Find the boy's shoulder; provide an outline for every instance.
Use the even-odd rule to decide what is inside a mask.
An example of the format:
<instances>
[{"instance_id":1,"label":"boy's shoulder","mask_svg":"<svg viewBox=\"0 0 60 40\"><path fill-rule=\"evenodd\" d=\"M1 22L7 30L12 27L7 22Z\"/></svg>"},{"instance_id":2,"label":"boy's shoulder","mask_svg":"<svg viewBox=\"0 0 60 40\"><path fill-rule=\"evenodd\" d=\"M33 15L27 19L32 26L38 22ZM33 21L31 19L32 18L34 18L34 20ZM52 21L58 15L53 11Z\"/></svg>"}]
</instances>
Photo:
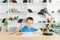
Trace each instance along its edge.
<instances>
[{"instance_id":1,"label":"boy's shoulder","mask_svg":"<svg viewBox=\"0 0 60 40\"><path fill-rule=\"evenodd\" d=\"M27 28L27 26L23 26L23 28Z\"/></svg>"},{"instance_id":2,"label":"boy's shoulder","mask_svg":"<svg viewBox=\"0 0 60 40\"><path fill-rule=\"evenodd\" d=\"M30 29L37 29L34 27L30 27ZM27 26L22 27L25 28L27 28Z\"/></svg>"},{"instance_id":3,"label":"boy's shoulder","mask_svg":"<svg viewBox=\"0 0 60 40\"><path fill-rule=\"evenodd\" d=\"M37 29L35 27L31 27L33 29Z\"/></svg>"},{"instance_id":4,"label":"boy's shoulder","mask_svg":"<svg viewBox=\"0 0 60 40\"><path fill-rule=\"evenodd\" d=\"M31 27L32 30L36 31L38 30L34 27Z\"/></svg>"}]
</instances>

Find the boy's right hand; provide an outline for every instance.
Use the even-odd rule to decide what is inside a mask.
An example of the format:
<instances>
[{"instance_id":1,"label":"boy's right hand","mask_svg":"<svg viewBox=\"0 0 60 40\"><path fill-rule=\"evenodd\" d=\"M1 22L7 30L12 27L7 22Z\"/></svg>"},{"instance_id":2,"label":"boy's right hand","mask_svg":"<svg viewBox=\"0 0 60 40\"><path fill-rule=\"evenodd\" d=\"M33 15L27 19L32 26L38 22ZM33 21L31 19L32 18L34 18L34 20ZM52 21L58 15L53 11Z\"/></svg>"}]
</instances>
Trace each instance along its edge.
<instances>
[{"instance_id":1,"label":"boy's right hand","mask_svg":"<svg viewBox=\"0 0 60 40\"><path fill-rule=\"evenodd\" d=\"M24 25L22 22L20 25L20 27L21 29Z\"/></svg>"},{"instance_id":2,"label":"boy's right hand","mask_svg":"<svg viewBox=\"0 0 60 40\"><path fill-rule=\"evenodd\" d=\"M18 30L18 33L20 29L23 28L24 24L22 22L20 25L16 30L17 33Z\"/></svg>"}]
</instances>

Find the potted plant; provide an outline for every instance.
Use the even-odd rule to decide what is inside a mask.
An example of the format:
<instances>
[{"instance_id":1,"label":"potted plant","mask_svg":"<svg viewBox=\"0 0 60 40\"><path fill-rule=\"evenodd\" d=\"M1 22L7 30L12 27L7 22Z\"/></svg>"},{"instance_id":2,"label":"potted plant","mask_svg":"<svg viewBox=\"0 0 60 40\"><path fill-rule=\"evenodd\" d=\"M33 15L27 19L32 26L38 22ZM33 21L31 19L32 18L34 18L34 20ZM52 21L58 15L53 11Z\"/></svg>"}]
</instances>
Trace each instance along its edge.
<instances>
[{"instance_id":1,"label":"potted plant","mask_svg":"<svg viewBox=\"0 0 60 40\"><path fill-rule=\"evenodd\" d=\"M6 18L4 18L2 22L4 27L4 31L7 32L8 22Z\"/></svg>"}]
</instances>

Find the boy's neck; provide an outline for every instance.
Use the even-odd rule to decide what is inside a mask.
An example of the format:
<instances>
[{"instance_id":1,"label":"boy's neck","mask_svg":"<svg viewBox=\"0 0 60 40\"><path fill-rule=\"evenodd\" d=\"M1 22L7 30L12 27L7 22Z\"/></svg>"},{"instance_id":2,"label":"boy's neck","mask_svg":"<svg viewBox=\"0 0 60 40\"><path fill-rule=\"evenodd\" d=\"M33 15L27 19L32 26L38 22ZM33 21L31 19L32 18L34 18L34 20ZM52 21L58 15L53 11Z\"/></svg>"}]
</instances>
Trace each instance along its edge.
<instances>
[{"instance_id":1,"label":"boy's neck","mask_svg":"<svg viewBox=\"0 0 60 40\"><path fill-rule=\"evenodd\" d=\"M27 28L30 28L32 26L27 26Z\"/></svg>"}]
</instances>

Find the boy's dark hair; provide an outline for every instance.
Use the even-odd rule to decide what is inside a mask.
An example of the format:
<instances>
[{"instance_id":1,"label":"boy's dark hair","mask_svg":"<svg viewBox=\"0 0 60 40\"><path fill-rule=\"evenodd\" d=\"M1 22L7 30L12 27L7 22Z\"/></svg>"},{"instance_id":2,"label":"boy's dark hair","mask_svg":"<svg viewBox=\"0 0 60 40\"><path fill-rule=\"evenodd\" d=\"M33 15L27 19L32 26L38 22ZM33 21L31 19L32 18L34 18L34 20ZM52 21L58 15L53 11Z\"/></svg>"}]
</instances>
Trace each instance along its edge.
<instances>
[{"instance_id":1,"label":"boy's dark hair","mask_svg":"<svg viewBox=\"0 0 60 40\"><path fill-rule=\"evenodd\" d=\"M28 17L26 20L27 23L27 20L35 20L31 17Z\"/></svg>"}]
</instances>

